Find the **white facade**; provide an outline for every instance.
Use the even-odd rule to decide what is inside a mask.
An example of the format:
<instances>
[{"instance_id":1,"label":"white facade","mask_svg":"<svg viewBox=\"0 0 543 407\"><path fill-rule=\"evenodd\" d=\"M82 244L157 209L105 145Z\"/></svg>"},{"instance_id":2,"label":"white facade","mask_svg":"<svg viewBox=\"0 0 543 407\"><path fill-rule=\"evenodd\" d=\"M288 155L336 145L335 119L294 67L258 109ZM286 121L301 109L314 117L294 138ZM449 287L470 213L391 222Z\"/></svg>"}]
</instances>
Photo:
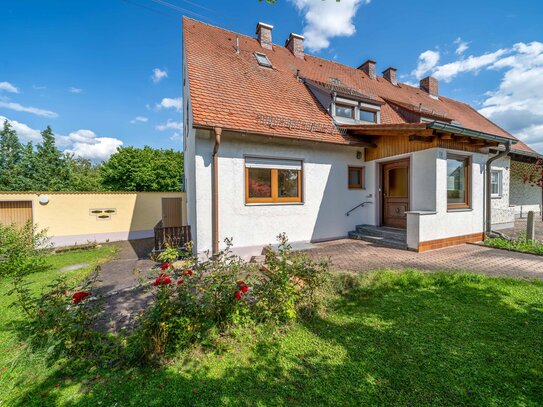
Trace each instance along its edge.
<instances>
[{"instance_id":1,"label":"white facade","mask_svg":"<svg viewBox=\"0 0 543 407\"><path fill-rule=\"evenodd\" d=\"M510 197L511 161L509 157L505 157L492 162L492 171L496 173L498 177L499 183L498 193L491 194L491 206L492 210L491 217L493 229L497 230L505 228L510 228L514 226L515 214L514 206L510 204L511 200Z\"/></svg>"}]
</instances>

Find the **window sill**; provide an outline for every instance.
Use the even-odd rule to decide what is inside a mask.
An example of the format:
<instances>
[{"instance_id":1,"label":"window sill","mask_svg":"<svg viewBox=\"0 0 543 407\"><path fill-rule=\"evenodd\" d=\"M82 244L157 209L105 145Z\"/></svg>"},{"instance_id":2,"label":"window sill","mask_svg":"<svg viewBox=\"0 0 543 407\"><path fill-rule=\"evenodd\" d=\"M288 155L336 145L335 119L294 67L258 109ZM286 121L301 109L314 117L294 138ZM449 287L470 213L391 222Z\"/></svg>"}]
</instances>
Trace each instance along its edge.
<instances>
[{"instance_id":1,"label":"window sill","mask_svg":"<svg viewBox=\"0 0 543 407\"><path fill-rule=\"evenodd\" d=\"M306 204L303 202L262 202L260 203L245 203L245 206L289 206L291 205L298 206Z\"/></svg>"},{"instance_id":2,"label":"window sill","mask_svg":"<svg viewBox=\"0 0 543 407\"><path fill-rule=\"evenodd\" d=\"M504 197L501 195L491 195L491 199L500 199Z\"/></svg>"},{"instance_id":3,"label":"window sill","mask_svg":"<svg viewBox=\"0 0 543 407\"><path fill-rule=\"evenodd\" d=\"M450 212L471 212L474 210L471 208L448 208L447 210L448 214Z\"/></svg>"}]
</instances>

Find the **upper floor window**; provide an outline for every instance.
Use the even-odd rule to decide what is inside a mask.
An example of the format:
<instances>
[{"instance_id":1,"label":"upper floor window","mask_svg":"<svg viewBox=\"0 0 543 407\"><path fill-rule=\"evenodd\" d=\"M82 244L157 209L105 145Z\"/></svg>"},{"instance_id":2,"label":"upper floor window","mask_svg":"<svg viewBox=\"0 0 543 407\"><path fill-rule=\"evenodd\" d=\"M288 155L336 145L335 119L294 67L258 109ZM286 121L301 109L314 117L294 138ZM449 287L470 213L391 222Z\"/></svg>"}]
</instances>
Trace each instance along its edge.
<instances>
[{"instance_id":1,"label":"upper floor window","mask_svg":"<svg viewBox=\"0 0 543 407\"><path fill-rule=\"evenodd\" d=\"M470 202L469 198L470 194L471 183L470 168L470 157L450 155L447 158L447 199L448 209L465 209L470 207Z\"/></svg>"},{"instance_id":2,"label":"upper floor window","mask_svg":"<svg viewBox=\"0 0 543 407\"><path fill-rule=\"evenodd\" d=\"M245 169L245 195L246 203L275 203L302 202L302 162L296 160L256 158L246 158Z\"/></svg>"},{"instance_id":3,"label":"upper floor window","mask_svg":"<svg viewBox=\"0 0 543 407\"><path fill-rule=\"evenodd\" d=\"M352 119L354 118L354 106L351 106L336 104L335 108L335 112L336 116Z\"/></svg>"},{"instance_id":4,"label":"upper floor window","mask_svg":"<svg viewBox=\"0 0 543 407\"><path fill-rule=\"evenodd\" d=\"M500 170L492 170L491 173L491 196L494 197L498 198L502 196L502 171Z\"/></svg>"},{"instance_id":5,"label":"upper floor window","mask_svg":"<svg viewBox=\"0 0 543 407\"><path fill-rule=\"evenodd\" d=\"M259 65L272 68L272 65L270 61L266 55L262 53L255 52L255 56Z\"/></svg>"},{"instance_id":6,"label":"upper floor window","mask_svg":"<svg viewBox=\"0 0 543 407\"><path fill-rule=\"evenodd\" d=\"M359 112L359 120L367 122L376 123L377 123L377 112L368 110L360 109Z\"/></svg>"}]
</instances>

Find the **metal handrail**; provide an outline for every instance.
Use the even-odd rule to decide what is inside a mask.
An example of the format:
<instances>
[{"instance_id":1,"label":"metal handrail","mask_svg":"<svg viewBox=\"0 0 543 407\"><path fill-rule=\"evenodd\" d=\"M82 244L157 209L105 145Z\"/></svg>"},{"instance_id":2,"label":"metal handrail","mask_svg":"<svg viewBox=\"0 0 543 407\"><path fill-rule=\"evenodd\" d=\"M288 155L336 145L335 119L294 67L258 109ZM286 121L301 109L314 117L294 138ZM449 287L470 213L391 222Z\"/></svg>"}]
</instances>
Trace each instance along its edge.
<instances>
[{"instance_id":1,"label":"metal handrail","mask_svg":"<svg viewBox=\"0 0 543 407\"><path fill-rule=\"evenodd\" d=\"M364 207L367 203L368 204L374 203L370 201L366 201L359 204L347 212L346 213L346 214L344 215L349 216L351 212L352 212L358 208L360 207Z\"/></svg>"}]
</instances>

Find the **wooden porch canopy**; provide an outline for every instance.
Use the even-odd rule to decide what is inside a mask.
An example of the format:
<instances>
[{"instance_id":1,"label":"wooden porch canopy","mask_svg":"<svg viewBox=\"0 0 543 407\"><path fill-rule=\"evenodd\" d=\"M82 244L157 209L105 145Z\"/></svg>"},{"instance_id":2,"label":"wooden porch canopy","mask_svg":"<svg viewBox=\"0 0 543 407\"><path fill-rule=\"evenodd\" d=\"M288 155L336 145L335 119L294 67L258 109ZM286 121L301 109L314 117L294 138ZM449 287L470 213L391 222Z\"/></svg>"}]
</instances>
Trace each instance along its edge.
<instances>
[{"instance_id":1,"label":"wooden porch canopy","mask_svg":"<svg viewBox=\"0 0 543 407\"><path fill-rule=\"evenodd\" d=\"M376 143L382 136L408 137L410 142L426 142L430 143L437 139L451 141L459 143L467 143L482 147L489 146L496 146L502 143L510 142L512 144L516 144L517 140L473 130L445 122L433 121L434 122L420 123L378 124L344 124L339 126L351 135L360 136L361 141L368 143Z\"/></svg>"}]
</instances>

